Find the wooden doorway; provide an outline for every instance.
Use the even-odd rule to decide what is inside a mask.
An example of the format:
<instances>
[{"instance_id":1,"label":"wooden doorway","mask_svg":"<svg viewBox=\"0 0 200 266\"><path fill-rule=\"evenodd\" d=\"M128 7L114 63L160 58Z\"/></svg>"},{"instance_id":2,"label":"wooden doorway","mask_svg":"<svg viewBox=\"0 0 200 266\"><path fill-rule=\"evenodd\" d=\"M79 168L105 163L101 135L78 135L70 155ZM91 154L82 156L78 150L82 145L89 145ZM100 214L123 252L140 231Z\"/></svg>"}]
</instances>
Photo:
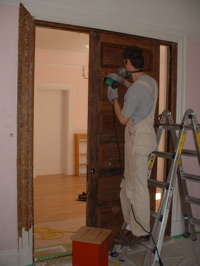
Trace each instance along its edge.
<instances>
[{"instance_id":1,"label":"wooden doorway","mask_svg":"<svg viewBox=\"0 0 200 266\"><path fill-rule=\"evenodd\" d=\"M151 53L151 49L147 44L149 41L154 52L158 51L159 45L164 44L169 47L168 54L168 77L167 81L168 85L167 96L168 107L175 118L176 110L175 101L176 103L177 48L177 44L169 42L103 31L55 23L34 20L24 7L20 4L19 39L18 101L18 147L17 164L18 186L18 229L20 238L24 229L28 233L33 226L33 106L34 72L34 56L35 34L35 26L38 25L46 27L59 28L70 30L75 30L81 32L86 32L90 34L90 42L89 101L89 117L88 126L89 130L88 153L88 175L87 180L88 184L87 219L86 225L105 228L114 228L114 232L121 226L122 220L119 215L120 211L119 194L119 184L121 179L120 168L118 162L118 153L112 131L112 112L106 101L106 94L105 89L100 80L102 75L109 71L113 71L117 65L121 64L121 54L122 48L127 46L134 40L144 48L147 49L147 58ZM155 78L158 79L159 68L159 60L155 58L149 61L150 67L149 69ZM120 149L123 150L123 130L117 123L116 125L119 133ZM113 49L117 52L115 58L114 64L109 65L106 58L112 55ZM105 167L105 165L112 158L112 167ZM113 154L112 157L106 152L108 145ZM120 48L115 44L120 42ZM114 179L115 183L110 181Z\"/></svg>"}]
</instances>

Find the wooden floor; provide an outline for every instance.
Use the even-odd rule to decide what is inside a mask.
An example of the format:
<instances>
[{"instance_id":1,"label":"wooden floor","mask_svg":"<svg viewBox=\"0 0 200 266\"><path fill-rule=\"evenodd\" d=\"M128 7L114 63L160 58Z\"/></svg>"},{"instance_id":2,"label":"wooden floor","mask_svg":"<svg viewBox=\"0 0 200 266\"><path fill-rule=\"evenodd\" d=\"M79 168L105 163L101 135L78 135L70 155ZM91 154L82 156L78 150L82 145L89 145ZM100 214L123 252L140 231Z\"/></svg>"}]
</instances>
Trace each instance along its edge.
<instances>
[{"instance_id":1,"label":"wooden floor","mask_svg":"<svg viewBox=\"0 0 200 266\"><path fill-rule=\"evenodd\" d=\"M34 224L38 223L55 221L81 218L86 216L86 202L77 201L78 197L78 194L82 194L82 192L86 192L86 177L82 176L70 176L62 174L60 175L49 175L37 176L34 180Z\"/></svg>"},{"instance_id":2,"label":"wooden floor","mask_svg":"<svg viewBox=\"0 0 200 266\"><path fill-rule=\"evenodd\" d=\"M71 252L71 235L81 227L86 225L86 201L77 201L79 195L86 191L86 177L70 176L61 174L59 175L49 175L37 176L34 180L34 257L47 256L50 254L66 252Z\"/></svg>"}]
</instances>

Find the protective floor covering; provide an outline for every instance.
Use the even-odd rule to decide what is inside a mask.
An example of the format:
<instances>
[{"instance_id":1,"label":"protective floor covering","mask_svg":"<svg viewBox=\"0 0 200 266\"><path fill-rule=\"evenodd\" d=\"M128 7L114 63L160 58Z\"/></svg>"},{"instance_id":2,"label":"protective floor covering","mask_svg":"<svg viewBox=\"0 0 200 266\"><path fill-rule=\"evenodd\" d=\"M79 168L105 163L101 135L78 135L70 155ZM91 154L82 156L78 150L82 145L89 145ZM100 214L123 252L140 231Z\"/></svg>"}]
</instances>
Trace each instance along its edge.
<instances>
[{"instance_id":1,"label":"protective floor covering","mask_svg":"<svg viewBox=\"0 0 200 266\"><path fill-rule=\"evenodd\" d=\"M182 237L175 239L171 239L167 238L164 242L161 253L161 258L164 266L200 266L200 236L198 233L198 238L196 241L192 241L191 238L186 238ZM108 260L109 260L108 266L113 266L111 265L120 266L142 266L142 261L144 254L144 249L141 245L137 245L127 253L126 262L121 262L118 257L114 258L109 256ZM60 259L53 260L46 262L40 262L33 264L39 266L46 266L50 265L53 266L72 266L72 261L70 255L69 257Z\"/></svg>"}]
</instances>

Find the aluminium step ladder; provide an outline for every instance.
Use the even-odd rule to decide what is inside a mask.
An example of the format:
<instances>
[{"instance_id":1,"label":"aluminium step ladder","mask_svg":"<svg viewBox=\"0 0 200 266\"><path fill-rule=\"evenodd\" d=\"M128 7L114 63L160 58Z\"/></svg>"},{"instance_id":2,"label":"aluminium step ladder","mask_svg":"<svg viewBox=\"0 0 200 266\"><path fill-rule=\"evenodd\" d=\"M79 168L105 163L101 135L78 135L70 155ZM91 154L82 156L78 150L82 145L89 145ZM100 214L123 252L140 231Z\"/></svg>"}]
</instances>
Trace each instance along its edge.
<instances>
[{"instance_id":1,"label":"aluminium step ladder","mask_svg":"<svg viewBox=\"0 0 200 266\"><path fill-rule=\"evenodd\" d=\"M200 199L189 196L187 188L186 180L200 182L200 176L185 173L183 167L183 158L188 156L197 157L198 163L200 167L200 126L197 120L196 115L192 109L188 109L186 112L180 125L173 123L173 119L169 111L164 111L161 117L160 122L158 125L158 141L164 129L170 131L170 134L174 148L174 153L157 152L153 152L150 157L149 172L149 183L152 185L156 183L156 186L163 188L163 194L158 213L153 213L155 220L151 235L152 235L155 242L154 244L152 238L151 238L148 244L151 248L147 247L144 258L143 265L157 265L160 259L159 255L161 251L165 230L173 193L176 177L178 178L179 191L180 193L181 207L184 215L185 229L185 236L187 237L191 234L192 240L196 240L197 236L196 237L195 225L200 225L200 220L196 219L192 216L191 204L196 204L200 205ZM167 178L166 183L162 183L150 179L151 171L156 157L166 158L171 160L171 166ZM195 151L191 150L184 150L183 148L188 130L192 130L195 147ZM163 119L165 123L167 118L169 124L163 123ZM179 134L176 134L177 130Z\"/></svg>"},{"instance_id":2,"label":"aluminium step ladder","mask_svg":"<svg viewBox=\"0 0 200 266\"><path fill-rule=\"evenodd\" d=\"M196 241L197 235L196 237L195 225L200 225L200 221L192 216L191 204L195 204L200 205L200 199L189 196L187 188L186 180L197 182L200 182L200 176L185 173L183 167L183 157L188 156L197 157L200 166L200 126L197 120L196 115L192 109L188 109L185 113L181 124L174 124L174 122L170 112L166 110L160 115L160 119L157 125L157 141L159 145L164 130L170 131L170 136L174 149L174 153L155 151L150 155L148 169L148 181L149 185L161 188L163 191L159 209L157 213L151 210L151 214L155 219L149 242L145 243L141 243L146 249L143 261L143 266L161 264L160 254L161 250L166 226L170 208L175 184L177 176L181 202L181 207L183 212L185 225L185 237L189 237L191 232L191 239ZM155 180L150 178L154 163L158 157L171 161L169 172L165 183ZM116 244L110 255L114 257L119 256L119 260L124 261L126 257L129 247ZM196 150L184 150L183 148L188 130L192 131ZM122 229L127 225L123 224ZM168 123L165 121L168 120Z\"/></svg>"}]
</instances>

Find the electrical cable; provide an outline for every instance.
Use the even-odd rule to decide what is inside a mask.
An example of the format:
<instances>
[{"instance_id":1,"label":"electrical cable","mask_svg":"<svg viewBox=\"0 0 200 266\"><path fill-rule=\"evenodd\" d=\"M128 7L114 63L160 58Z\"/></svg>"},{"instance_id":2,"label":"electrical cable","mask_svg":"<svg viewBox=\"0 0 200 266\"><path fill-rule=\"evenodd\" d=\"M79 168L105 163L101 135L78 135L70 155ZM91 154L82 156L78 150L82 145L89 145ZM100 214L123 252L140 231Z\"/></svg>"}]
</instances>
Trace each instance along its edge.
<instances>
[{"instance_id":1,"label":"electrical cable","mask_svg":"<svg viewBox=\"0 0 200 266\"><path fill-rule=\"evenodd\" d=\"M121 266L120 265L113 262L109 261L109 265L110 264L117 266Z\"/></svg>"},{"instance_id":2,"label":"electrical cable","mask_svg":"<svg viewBox=\"0 0 200 266\"><path fill-rule=\"evenodd\" d=\"M140 225L143 230L150 235L151 238L155 247L159 260L159 262L160 266L163 266L163 264L158 251L157 246L151 233L152 232L149 232L146 230L144 228L137 220L135 216L135 214L133 210L133 206L131 203L131 208L135 222L139 225Z\"/></svg>"},{"instance_id":3,"label":"electrical cable","mask_svg":"<svg viewBox=\"0 0 200 266\"><path fill-rule=\"evenodd\" d=\"M114 108L114 104L113 107L113 124L115 135L116 140L117 144L119 157L117 158L119 159L120 171L123 178L125 179L124 175L123 174L121 159L121 155L119 143L118 136L116 128L116 120Z\"/></svg>"},{"instance_id":4,"label":"electrical cable","mask_svg":"<svg viewBox=\"0 0 200 266\"><path fill-rule=\"evenodd\" d=\"M55 229L53 229L45 227L38 227L34 229L34 233L39 234L40 234L41 237L40 238L38 237L34 237L34 239L44 240L48 240L57 239L64 237L64 234L67 233L76 233L73 231L63 231Z\"/></svg>"},{"instance_id":5,"label":"electrical cable","mask_svg":"<svg viewBox=\"0 0 200 266\"><path fill-rule=\"evenodd\" d=\"M122 171L121 156L120 150L118 137L116 127L116 123L114 107L113 105L113 124L115 135L115 137L117 142L119 157L119 161L121 174L124 179L125 179L125 178ZM151 233L144 229L144 228L137 220L134 213L132 204L131 203L131 208L135 222L147 233L149 234L152 240L159 259L159 262L160 266L163 266L162 260L161 260L158 249L157 250L157 246L153 237Z\"/></svg>"}]
</instances>

